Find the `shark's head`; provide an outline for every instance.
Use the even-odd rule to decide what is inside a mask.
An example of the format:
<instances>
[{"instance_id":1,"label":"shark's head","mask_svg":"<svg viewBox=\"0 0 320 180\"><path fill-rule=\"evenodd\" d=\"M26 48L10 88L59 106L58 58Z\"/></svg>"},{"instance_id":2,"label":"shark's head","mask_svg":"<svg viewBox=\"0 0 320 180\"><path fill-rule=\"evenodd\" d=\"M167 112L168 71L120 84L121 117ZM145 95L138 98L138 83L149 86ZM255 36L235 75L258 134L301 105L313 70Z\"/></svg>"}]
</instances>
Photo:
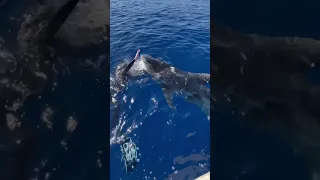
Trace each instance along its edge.
<instances>
[{"instance_id":1,"label":"shark's head","mask_svg":"<svg viewBox=\"0 0 320 180\"><path fill-rule=\"evenodd\" d=\"M164 70L165 69L170 67L170 65L158 59L156 59L149 55L145 54L141 54L140 59L141 57L141 61L144 63L145 69L145 71L148 73L158 73Z\"/></svg>"}]
</instances>

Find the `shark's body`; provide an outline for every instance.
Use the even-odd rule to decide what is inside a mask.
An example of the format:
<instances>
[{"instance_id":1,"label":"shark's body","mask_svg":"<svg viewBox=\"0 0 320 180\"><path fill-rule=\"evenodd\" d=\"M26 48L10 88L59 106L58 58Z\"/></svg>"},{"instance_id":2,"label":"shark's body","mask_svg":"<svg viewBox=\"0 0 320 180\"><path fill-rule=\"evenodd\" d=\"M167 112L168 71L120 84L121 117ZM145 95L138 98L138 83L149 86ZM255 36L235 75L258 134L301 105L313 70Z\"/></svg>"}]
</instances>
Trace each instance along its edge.
<instances>
[{"instance_id":1,"label":"shark's body","mask_svg":"<svg viewBox=\"0 0 320 180\"><path fill-rule=\"evenodd\" d=\"M140 57L140 60L135 61L131 68L127 72L126 70L130 62L123 62L118 65L115 72L115 76L110 79L110 101L113 105L113 115L111 119L111 128L114 129L118 124L120 116L120 111L122 106L125 102L116 100L118 93L123 91L124 88L128 85L127 82L129 80L139 80L146 75L150 75L153 79L159 83L162 89L165 98L170 108L175 109L172 101L174 93L185 97L185 100L191 103L198 105L207 115L209 120L210 116L210 90L206 84L210 82L210 74L200 73L196 73L186 72L174 67L163 61L154 58L149 55L142 54ZM116 132L118 137L120 132Z\"/></svg>"},{"instance_id":2,"label":"shark's body","mask_svg":"<svg viewBox=\"0 0 320 180\"><path fill-rule=\"evenodd\" d=\"M140 57L144 65L144 70L147 74L151 75L153 79L159 83L161 87L169 107L174 109L174 106L172 100L174 94L179 94L183 96L187 101L195 104L199 106L209 117L210 115L210 89L206 86L210 81L210 74L200 73L196 73L186 72L174 67L163 61L156 59L149 55L142 54Z\"/></svg>"}]
</instances>

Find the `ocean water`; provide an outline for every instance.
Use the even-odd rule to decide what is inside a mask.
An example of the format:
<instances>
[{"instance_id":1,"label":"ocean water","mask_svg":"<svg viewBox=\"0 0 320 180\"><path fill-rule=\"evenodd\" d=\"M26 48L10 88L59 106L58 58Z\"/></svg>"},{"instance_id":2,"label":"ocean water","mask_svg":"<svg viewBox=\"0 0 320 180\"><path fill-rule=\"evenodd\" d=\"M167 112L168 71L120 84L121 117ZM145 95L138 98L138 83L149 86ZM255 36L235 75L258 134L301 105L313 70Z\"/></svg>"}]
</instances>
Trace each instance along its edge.
<instances>
[{"instance_id":1,"label":"ocean water","mask_svg":"<svg viewBox=\"0 0 320 180\"><path fill-rule=\"evenodd\" d=\"M48 76L47 83L44 89L38 93L28 96L22 107L19 108L17 112L4 112L3 103L3 99L1 99L1 114L0 119L1 123L0 150L0 179L5 180L44 179L57 179L61 180L70 179L109 179L109 166L108 119L109 97L108 90L109 86L108 73L95 69L87 69L79 66L84 58L94 60L97 56L102 55L109 56L109 52L105 50L100 54L96 52L94 53L84 48L84 53L80 55L69 52L66 52L63 57L58 52L61 63L57 62L55 68L56 72ZM5 5L0 7L0 23L3 25L0 31L0 37L4 39L6 43L2 44L12 53L17 53L17 32L20 28L20 24L27 9L36 7L34 3L27 1L20 2L18 7L17 5L18 1L8 1ZM13 130L8 132L6 119L3 118L12 113L16 119L21 125ZM16 94L12 93L12 101L20 97ZM63 59L70 63L63 65ZM108 49L108 46L101 45L103 49ZM3 73L0 78L4 78Z\"/></svg>"},{"instance_id":2,"label":"ocean water","mask_svg":"<svg viewBox=\"0 0 320 180\"><path fill-rule=\"evenodd\" d=\"M232 108L225 104L219 104L212 117L213 129L215 137L211 140L214 147L215 147L212 156L216 163L212 167L212 174L215 180L232 180L236 179L243 180L255 179L266 180L270 179L279 180L289 179L293 180L310 179L309 173L303 158L295 155L291 147L269 134L258 132L252 129L241 126L239 122L243 117L232 115ZM214 0L211 4L211 18L220 23L242 32L270 36L298 36L319 39L319 33L320 25L312 23L317 19L315 7L318 7L314 3L306 2L301 3L297 1L260 1ZM308 73L310 79L316 83L319 83L319 69L316 68Z\"/></svg>"},{"instance_id":3,"label":"ocean water","mask_svg":"<svg viewBox=\"0 0 320 180\"><path fill-rule=\"evenodd\" d=\"M122 106L119 121L122 126L121 133L133 140L139 148L139 163L133 172L126 174L124 164L121 160L120 145L111 139L110 160L110 179L164 179L168 178L177 179L191 179L207 172L210 167L210 136L210 124L204 112L197 106L186 102L178 97L173 100L178 111L172 111L167 105L162 92L160 86L146 77L140 80L130 82L120 95L119 101L124 102ZM143 54L149 54L185 71L204 73L210 73L210 17L209 0L172 0L158 1L134 0L120 1L112 0L110 8L110 50L111 64L110 69L112 77L116 67L121 61L132 59L139 48Z\"/></svg>"}]
</instances>

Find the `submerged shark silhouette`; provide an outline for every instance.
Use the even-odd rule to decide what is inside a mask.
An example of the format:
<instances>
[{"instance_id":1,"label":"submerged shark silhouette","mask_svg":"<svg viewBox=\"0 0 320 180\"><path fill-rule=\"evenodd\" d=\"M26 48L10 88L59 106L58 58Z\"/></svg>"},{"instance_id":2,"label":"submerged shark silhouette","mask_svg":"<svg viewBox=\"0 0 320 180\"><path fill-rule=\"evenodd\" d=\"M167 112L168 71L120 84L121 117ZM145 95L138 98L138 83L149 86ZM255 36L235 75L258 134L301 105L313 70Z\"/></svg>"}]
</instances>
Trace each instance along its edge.
<instances>
[{"instance_id":1,"label":"submerged shark silhouette","mask_svg":"<svg viewBox=\"0 0 320 180\"><path fill-rule=\"evenodd\" d=\"M239 112L243 113L244 124L248 125L254 128L271 133L280 137L290 144L296 152L304 157L310 168L310 172L313 180L320 180L320 115L319 111L320 103L320 85L311 81L308 73L320 66L320 42L310 38L288 37L273 37L261 36L253 34L245 34L220 25L215 22L211 22L211 60L211 72L214 79L211 85L213 96L220 101L224 102L223 97L219 99L217 94L225 94L232 105Z\"/></svg>"},{"instance_id":2,"label":"submerged shark silhouette","mask_svg":"<svg viewBox=\"0 0 320 180\"><path fill-rule=\"evenodd\" d=\"M196 73L186 72L179 69L149 55L145 54L140 54L140 60L135 59L129 63L130 62L125 62L120 64L117 68L116 73L116 80L112 81L111 94L110 93L111 98L116 96L117 92L121 91L126 85L127 80L137 79L144 75L150 75L153 79L159 83L162 89L165 98L167 103L171 109L175 109L173 102L173 95L177 94L183 96L185 100L191 103L198 105L207 115L210 120L210 90L207 85L210 81L210 74L202 73Z\"/></svg>"}]
</instances>

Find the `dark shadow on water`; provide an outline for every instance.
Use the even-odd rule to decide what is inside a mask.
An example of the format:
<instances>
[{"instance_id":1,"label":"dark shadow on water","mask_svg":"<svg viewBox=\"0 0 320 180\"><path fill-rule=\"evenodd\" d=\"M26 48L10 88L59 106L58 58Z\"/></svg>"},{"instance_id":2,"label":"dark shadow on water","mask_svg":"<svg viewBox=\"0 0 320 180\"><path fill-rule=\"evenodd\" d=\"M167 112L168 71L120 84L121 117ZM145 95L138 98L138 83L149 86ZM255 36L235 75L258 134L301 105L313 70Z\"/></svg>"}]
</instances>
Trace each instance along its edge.
<instances>
[{"instance_id":1,"label":"dark shadow on water","mask_svg":"<svg viewBox=\"0 0 320 180\"><path fill-rule=\"evenodd\" d=\"M21 144L12 146L13 148L6 151L0 150L0 159L4 158L0 165L0 180L26 180L32 178L44 179L48 177L53 180L57 179L61 180L78 179L94 179L101 180L109 178L109 121L109 82L108 65L104 63L103 65L106 72L96 71L84 71L80 68L73 67L69 67L71 73L64 75L59 72L58 79L48 76L47 86L41 93L29 96L22 109L24 113L22 118L21 133L18 137L21 138ZM16 52L16 35L21 21L13 20L9 17L20 18L26 7L31 7L31 1L8 1L4 6L0 7L0 36L6 40L9 49ZM65 49L59 53L74 59L74 64L76 64L77 58L85 58L90 57L95 58L101 55L109 57L109 45L106 43L92 48L89 47L81 49ZM46 107L50 107L53 111L52 122L52 129L48 128L41 118L43 112ZM74 117L77 122L77 126L73 132L67 131L67 123L70 116ZM52 90L54 82L58 82L53 92Z\"/></svg>"},{"instance_id":2,"label":"dark shadow on water","mask_svg":"<svg viewBox=\"0 0 320 180\"><path fill-rule=\"evenodd\" d=\"M213 179L222 180L229 180L233 179L246 180L256 179L267 180L271 179L276 180L280 180L289 179L294 180L309 179L310 175L306 163L303 158L294 154L294 150L288 144L269 134L260 132L254 130L243 126L239 123L244 118L239 115L232 115L233 109L229 107L227 103L218 103L217 107L213 112L211 124L214 137L211 140L212 151L211 156L212 175ZM211 3L211 19L231 28L246 33L251 33L268 36L296 36L320 39L319 32L320 26L314 23L319 17L316 13L316 7L320 5L308 2L278 1L255 1L251 0L245 1L227 0L213 0ZM307 73L310 80L315 84L319 84L319 68L314 68Z\"/></svg>"},{"instance_id":3,"label":"dark shadow on water","mask_svg":"<svg viewBox=\"0 0 320 180\"><path fill-rule=\"evenodd\" d=\"M292 148L287 144L272 135L249 129L239 123L243 117L239 115L233 115L229 112L233 111L226 105L220 107L217 107L213 116L216 120L211 122L212 129L214 137L211 138L213 149L212 147L211 155L214 160L212 164L211 177L220 180L230 180L234 179L245 180L253 180L257 179L266 180L273 179L277 180L284 179L308 179L309 173L304 161L303 158L295 155Z\"/></svg>"}]
</instances>

